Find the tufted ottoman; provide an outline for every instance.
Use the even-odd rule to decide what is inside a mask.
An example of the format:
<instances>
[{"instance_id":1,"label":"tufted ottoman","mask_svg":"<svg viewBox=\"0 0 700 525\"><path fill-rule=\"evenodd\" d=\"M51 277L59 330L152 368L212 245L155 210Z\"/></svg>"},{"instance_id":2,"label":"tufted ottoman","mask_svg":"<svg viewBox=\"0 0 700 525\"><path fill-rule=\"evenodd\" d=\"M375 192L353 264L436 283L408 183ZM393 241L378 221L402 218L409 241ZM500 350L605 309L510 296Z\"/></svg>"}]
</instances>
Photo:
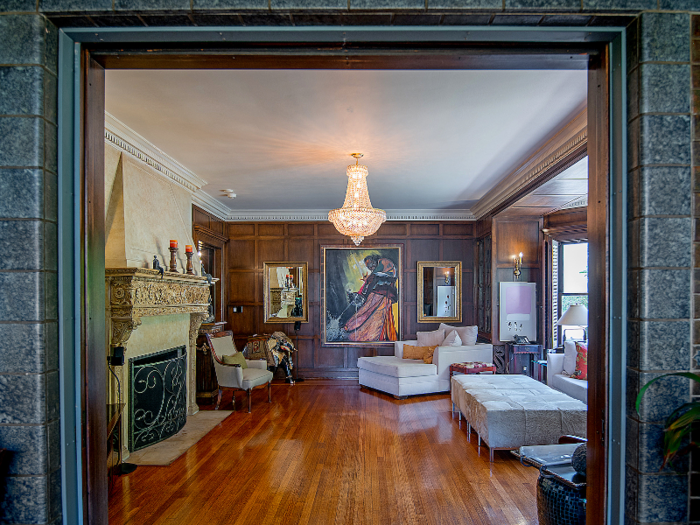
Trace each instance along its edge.
<instances>
[{"instance_id":1,"label":"tufted ottoman","mask_svg":"<svg viewBox=\"0 0 700 525\"><path fill-rule=\"evenodd\" d=\"M587 408L585 404L526 376L520 375L501 375L487 376L465 375L452 377L452 402L459 412L459 418L466 417L469 433L472 428L477 432L480 446L483 439L489 449L490 458L493 462L493 451L515 449L525 445L540 445L557 443L560 436L567 435L586 436Z\"/></svg>"}]
</instances>

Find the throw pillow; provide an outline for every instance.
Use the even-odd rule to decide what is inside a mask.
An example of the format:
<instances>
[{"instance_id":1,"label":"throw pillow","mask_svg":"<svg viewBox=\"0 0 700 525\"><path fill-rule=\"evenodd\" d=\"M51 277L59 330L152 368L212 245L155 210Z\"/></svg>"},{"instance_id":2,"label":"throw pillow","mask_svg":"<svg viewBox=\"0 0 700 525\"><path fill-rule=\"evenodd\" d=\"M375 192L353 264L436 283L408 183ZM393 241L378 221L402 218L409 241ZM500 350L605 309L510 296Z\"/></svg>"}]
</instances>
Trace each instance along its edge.
<instances>
[{"instance_id":1,"label":"throw pillow","mask_svg":"<svg viewBox=\"0 0 700 525\"><path fill-rule=\"evenodd\" d=\"M577 342L575 343L577 354L575 371L572 377L580 380L587 380L587 344Z\"/></svg>"},{"instance_id":2,"label":"throw pillow","mask_svg":"<svg viewBox=\"0 0 700 525\"><path fill-rule=\"evenodd\" d=\"M452 329L447 335L441 346L452 346L457 347L462 346L462 341L457 331Z\"/></svg>"},{"instance_id":3,"label":"throw pillow","mask_svg":"<svg viewBox=\"0 0 700 525\"><path fill-rule=\"evenodd\" d=\"M445 329L439 329L432 332L417 332L417 346L438 346L442 344L445 338Z\"/></svg>"},{"instance_id":4,"label":"throw pillow","mask_svg":"<svg viewBox=\"0 0 700 525\"><path fill-rule=\"evenodd\" d=\"M241 352L236 353L231 355L226 355L222 356L223 363L230 365L239 364L243 369L248 367L246 360Z\"/></svg>"},{"instance_id":5,"label":"throw pillow","mask_svg":"<svg viewBox=\"0 0 700 525\"><path fill-rule=\"evenodd\" d=\"M574 374L576 367L576 359L577 355L575 342L571 341L564 341L564 350L563 371L565 375L571 376Z\"/></svg>"},{"instance_id":6,"label":"throw pillow","mask_svg":"<svg viewBox=\"0 0 700 525\"><path fill-rule=\"evenodd\" d=\"M402 358L405 359L412 359L416 360L418 359L422 360L431 347L429 346L424 346L404 345L403 355ZM436 347L431 348L437 348Z\"/></svg>"},{"instance_id":7,"label":"throw pillow","mask_svg":"<svg viewBox=\"0 0 700 525\"><path fill-rule=\"evenodd\" d=\"M423 360L425 364L431 364L433 363L433 359L434 353L437 347L438 346L430 346L432 347L428 347L428 349L423 357Z\"/></svg>"},{"instance_id":8,"label":"throw pillow","mask_svg":"<svg viewBox=\"0 0 700 525\"><path fill-rule=\"evenodd\" d=\"M439 329L444 329L446 334L453 330L456 330L460 337L462 341L462 346L471 346L475 345L477 341L478 331L478 327L474 325L470 326L453 326L441 323L439 326Z\"/></svg>"}]
</instances>

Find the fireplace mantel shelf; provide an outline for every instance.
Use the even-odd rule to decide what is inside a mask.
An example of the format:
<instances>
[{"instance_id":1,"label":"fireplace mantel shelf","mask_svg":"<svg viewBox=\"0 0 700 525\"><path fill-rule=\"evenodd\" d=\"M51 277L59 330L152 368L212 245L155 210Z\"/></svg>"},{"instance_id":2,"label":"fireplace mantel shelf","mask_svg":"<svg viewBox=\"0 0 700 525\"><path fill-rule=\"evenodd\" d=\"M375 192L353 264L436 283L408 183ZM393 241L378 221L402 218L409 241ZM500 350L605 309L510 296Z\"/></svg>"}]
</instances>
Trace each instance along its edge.
<instances>
[{"instance_id":1,"label":"fireplace mantel shelf","mask_svg":"<svg viewBox=\"0 0 700 525\"><path fill-rule=\"evenodd\" d=\"M194 317L205 319L208 315L210 289L206 278L166 271L162 277L157 270L142 268L107 268L105 272L107 287L107 302L111 324L111 346L125 346L133 330L140 326L142 317L181 314L198 314Z\"/></svg>"}]
</instances>

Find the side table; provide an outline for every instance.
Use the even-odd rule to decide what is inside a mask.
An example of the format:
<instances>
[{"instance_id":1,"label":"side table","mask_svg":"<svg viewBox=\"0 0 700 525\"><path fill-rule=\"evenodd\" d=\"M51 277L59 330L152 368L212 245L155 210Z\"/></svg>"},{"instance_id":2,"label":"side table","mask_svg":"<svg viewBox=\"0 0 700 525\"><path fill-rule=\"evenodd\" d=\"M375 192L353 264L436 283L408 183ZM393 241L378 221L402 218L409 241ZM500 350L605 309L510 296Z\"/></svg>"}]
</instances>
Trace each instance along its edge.
<instances>
[{"instance_id":1,"label":"side table","mask_svg":"<svg viewBox=\"0 0 700 525\"><path fill-rule=\"evenodd\" d=\"M471 374L479 374L483 372L489 372L495 375L496 369L493 363L473 362L464 362L460 363L454 363L450 365L450 379L454 373ZM450 382L450 392L451 390L451 380Z\"/></svg>"},{"instance_id":2,"label":"side table","mask_svg":"<svg viewBox=\"0 0 700 525\"><path fill-rule=\"evenodd\" d=\"M537 380L545 384L547 383L547 377L546 375L548 362L545 358L544 360L536 360L535 362L537 374Z\"/></svg>"},{"instance_id":3,"label":"side table","mask_svg":"<svg viewBox=\"0 0 700 525\"><path fill-rule=\"evenodd\" d=\"M542 345L532 344L517 344L509 343L507 346L508 354L507 358L508 360L506 369L508 374L515 374L522 373L533 378L533 369L534 361L541 359L542 353Z\"/></svg>"}]
</instances>

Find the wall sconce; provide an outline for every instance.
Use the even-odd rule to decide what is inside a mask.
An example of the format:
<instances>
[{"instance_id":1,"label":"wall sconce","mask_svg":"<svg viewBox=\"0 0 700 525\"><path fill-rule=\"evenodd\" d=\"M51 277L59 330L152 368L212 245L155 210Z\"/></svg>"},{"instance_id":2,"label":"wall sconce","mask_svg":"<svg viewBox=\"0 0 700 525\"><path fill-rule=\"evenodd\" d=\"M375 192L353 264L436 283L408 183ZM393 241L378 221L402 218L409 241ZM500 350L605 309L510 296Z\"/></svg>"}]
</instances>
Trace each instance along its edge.
<instances>
[{"instance_id":1,"label":"wall sconce","mask_svg":"<svg viewBox=\"0 0 700 525\"><path fill-rule=\"evenodd\" d=\"M521 275L522 257L523 255L521 251L518 256L513 255L514 267L514 271L513 271L515 279L519 279L520 275Z\"/></svg>"},{"instance_id":2,"label":"wall sconce","mask_svg":"<svg viewBox=\"0 0 700 525\"><path fill-rule=\"evenodd\" d=\"M445 273L445 283L446 285L450 285L450 274L448 269Z\"/></svg>"}]
</instances>

